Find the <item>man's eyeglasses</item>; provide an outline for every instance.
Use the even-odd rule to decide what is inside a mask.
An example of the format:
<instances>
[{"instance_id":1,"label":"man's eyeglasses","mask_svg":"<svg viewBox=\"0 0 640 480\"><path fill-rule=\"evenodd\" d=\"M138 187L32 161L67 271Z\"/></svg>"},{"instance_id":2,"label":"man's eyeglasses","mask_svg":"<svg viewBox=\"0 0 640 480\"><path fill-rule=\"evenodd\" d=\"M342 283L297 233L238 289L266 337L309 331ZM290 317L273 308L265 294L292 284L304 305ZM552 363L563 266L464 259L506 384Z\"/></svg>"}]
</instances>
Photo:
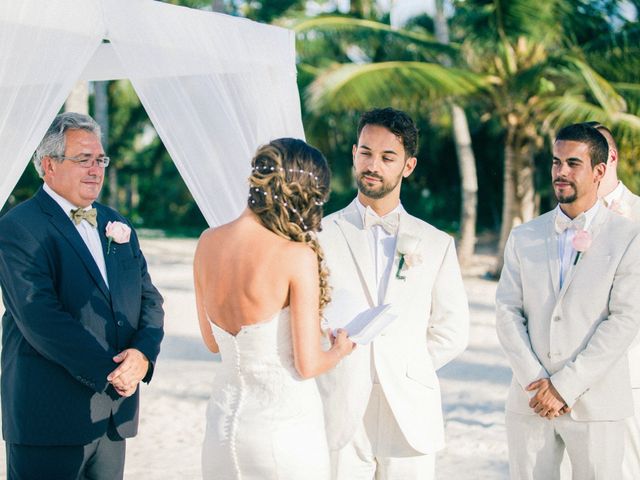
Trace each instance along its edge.
<instances>
[{"instance_id":1,"label":"man's eyeglasses","mask_svg":"<svg viewBox=\"0 0 640 480\"><path fill-rule=\"evenodd\" d=\"M87 155L87 156L72 157L60 156L50 156L53 158L63 160L68 160L83 168L92 168L96 163L98 167L105 168L110 164L110 158L105 156L96 158L92 158L92 157Z\"/></svg>"}]
</instances>

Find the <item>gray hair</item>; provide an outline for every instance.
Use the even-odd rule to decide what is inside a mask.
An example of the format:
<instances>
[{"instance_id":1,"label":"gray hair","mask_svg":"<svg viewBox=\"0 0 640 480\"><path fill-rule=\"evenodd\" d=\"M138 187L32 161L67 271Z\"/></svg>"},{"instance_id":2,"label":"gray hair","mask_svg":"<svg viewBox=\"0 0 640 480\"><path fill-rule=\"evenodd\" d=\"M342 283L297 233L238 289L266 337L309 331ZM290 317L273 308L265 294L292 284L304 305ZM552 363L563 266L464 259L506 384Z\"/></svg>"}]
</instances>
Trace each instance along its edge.
<instances>
[{"instance_id":1,"label":"gray hair","mask_svg":"<svg viewBox=\"0 0 640 480\"><path fill-rule=\"evenodd\" d=\"M73 112L67 112L57 115L48 129L36 150L33 156L32 162L40 177L44 177L44 172L42 166L42 159L46 156L53 158L64 156L66 148L66 143L65 132L68 130L84 130L94 134L101 140L101 129L97 122L90 116Z\"/></svg>"}]
</instances>

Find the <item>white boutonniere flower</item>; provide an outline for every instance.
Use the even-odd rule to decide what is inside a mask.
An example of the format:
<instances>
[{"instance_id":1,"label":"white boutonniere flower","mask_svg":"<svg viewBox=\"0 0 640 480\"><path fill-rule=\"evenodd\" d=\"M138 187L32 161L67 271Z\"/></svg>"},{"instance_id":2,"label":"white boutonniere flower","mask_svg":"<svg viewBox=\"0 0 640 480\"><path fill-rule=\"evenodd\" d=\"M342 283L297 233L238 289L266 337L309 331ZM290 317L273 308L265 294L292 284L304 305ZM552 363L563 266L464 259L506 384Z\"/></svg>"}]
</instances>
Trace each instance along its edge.
<instances>
[{"instance_id":1,"label":"white boutonniere flower","mask_svg":"<svg viewBox=\"0 0 640 480\"><path fill-rule=\"evenodd\" d=\"M107 222L105 233L108 239L107 256L110 252L111 243L114 242L120 244L128 243L130 239L131 229L129 226L121 222Z\"/></svg>"},{"instance_id":2,"label":"white boutonniere flower","mask_svg":"<svg viewBox=\"0 0 640 480\"><path fill-rule=\"evenodd\" d=\"M398 237L396 250L400 256L398 267L395 278L403 280L407 278L401 273L407 269L421 264L423 260L421 254L417 252L417 248L421 240L420 238L412 235L405 234Z\"/></svg>"}]
</instances>

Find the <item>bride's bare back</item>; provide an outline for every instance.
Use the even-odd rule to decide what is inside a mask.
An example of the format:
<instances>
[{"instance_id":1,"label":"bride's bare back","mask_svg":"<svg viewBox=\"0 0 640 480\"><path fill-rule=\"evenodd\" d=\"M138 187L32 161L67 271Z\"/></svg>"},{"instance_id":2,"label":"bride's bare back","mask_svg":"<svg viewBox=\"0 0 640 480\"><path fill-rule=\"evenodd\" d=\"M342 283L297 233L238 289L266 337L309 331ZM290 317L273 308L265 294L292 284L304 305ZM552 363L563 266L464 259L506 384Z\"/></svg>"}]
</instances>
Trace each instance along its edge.
<instances>
[{"instance_id":1,"label":"bride's bare back","mask_svg":"<svg viewBox=\"0 0 640 480\"><path fill-rule=\"evenodd\" d=\"M315 254L307 245L282 238L265 228L248 209L238 219L221 227L204 232L198 244L194 260L195 281L199 307L203 309L207 319L234 335L244 326L268 320L281 309L289 305L290 286L295 276L302 272L310 281L310 294L316 297L310 299L313 306L318 304L319 289L312 286L318 284L317 261ZM313 268L304 268L305 264Z\"/></svg>"}]
</instances>

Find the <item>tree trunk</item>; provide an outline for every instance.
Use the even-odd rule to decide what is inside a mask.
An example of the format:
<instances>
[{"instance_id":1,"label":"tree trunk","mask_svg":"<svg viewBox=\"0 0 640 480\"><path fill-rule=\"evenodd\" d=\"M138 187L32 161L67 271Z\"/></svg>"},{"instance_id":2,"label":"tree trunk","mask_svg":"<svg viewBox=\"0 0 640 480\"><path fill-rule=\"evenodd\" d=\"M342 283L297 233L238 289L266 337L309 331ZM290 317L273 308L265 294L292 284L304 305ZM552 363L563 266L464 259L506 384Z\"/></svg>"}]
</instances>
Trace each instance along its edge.
<instances>
[{"instance_id":1,"label":"tree trunk","mask_svg":"<svg viewBox=\"0 0 640 480\"><path fill-rule=\"evenodd\" d=\"M461 265L466 266L471 262L474 253L476 240L477 198L478 187L475 157L472 148L468 122L464 110L456 104L452 104L451 108L453 131L453 137L456 149L461 180L461 204L460 237L458 248L458 258ZM444 0L436 0L436 8L435 25L436 37L440 43L448 45L450 41L448 26L444 11ZM451 66L451 60L446 57L442 63L446 66Z\"/></svg>"},{"instance_id":2,"label":"tree trunk","mask_svg":"<svg viewBox=\"0 0 640 480\"><path fill-rule=\"evenodd\" d=\"M530 138L522 135L517 126L509 125L505 142L503 188L503 202L502 223L497 258L497 263L494 275L499 276L504 263L504 251L509 234L514 227L533 219L537 212L534 176L533 145Z\"/></svg>"},{"instance_id":3,"label":"tree trunk","mask_svg":"<svg viewBox=\"0 0 640 480\"><path fill-rule=\"evenodd\" d=\"M350 3L349 14L357 18L369 18L371 14L372 3L371 0L351 0Z\"/></svg>"},{"instance_id":4,"label":"tree trunk","mask_svg":"<svg viewBox=\"0 0 640 480\"><path fill-rule=\"evenodd\" d=\"M225 8L224 1L222 0L212 0L212 11L214 12L225 13Z\"/></svg>"},{"instance_id":5,"label":"tree trunk","mask_svg":"<svg viewBox=\"0 0 640 480\"><path fill-rule=\"evenodd\" d=\"M88 82L84 81L78 81L73 88L65 102L64 108L65 112L74 112L88 115L89 111L89 103Z\"/></svg>"},{"instance_id":6,"label":"tree trunk","mask_svg":"<svg viewBox=\"0 0 640 480\"><path fill-rule=\"evenodd\" d=\"M108 81L100 81L94 83L94 95L95 117L96 122L100 125L102 132L102 144L106 153L109 149L109 123L108 100ZM108 201L108 205L117 210L119 206L118 197L118 181L116 165L111 164L107 169L109 194Z\"/></svg>"},{"instance_id":7,"label":"tree trunk","mask_svg":"<svg viewBox=\"0 0 640 480\"><path fill-rule=\"evenodd\" d=\"M515 180L513 176L513 166L515 163L514 157L515 155L513 145L515 134L513 127L508 127L507 134L505 141L504 156L503 189L502 220L498 247L496 268L494 272L494 276L499 277L504 263L504 251L508 237L514 224L515 213L516 209Z\"/></svg>"},{"instance_id":8,"label":"tree trunk","mask_svg":"<svg viewBox=\"0 0 640 480\"><path fill-rule=\"evenodd\" d=\"M470 264L474 254L476 238L477 200L478 186L475 159L471 144L471 139L467 120L464 110L459 106L453 103L452 107L453 125L453 133L461 178L462 190L460 231L460 240L458 248L458 256L461 266L466 266Z\"/></svg>"}]
</instances>

